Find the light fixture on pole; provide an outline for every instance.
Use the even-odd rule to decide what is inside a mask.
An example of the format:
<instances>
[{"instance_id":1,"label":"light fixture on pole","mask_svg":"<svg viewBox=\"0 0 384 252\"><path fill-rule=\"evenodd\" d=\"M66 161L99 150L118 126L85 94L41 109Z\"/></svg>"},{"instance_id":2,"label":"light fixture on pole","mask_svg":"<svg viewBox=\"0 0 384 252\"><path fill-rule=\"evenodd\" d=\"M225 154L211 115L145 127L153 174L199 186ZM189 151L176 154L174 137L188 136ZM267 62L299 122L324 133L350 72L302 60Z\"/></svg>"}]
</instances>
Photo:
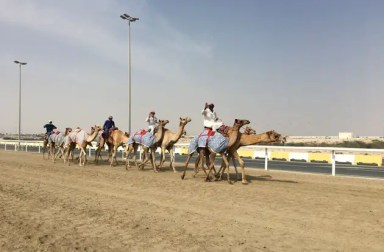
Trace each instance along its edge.
<instances>
[{"instance_id":1,"label":"light fixture on pole","mask_svg":"<svg viewBox=\"0 0 384 252\"><path fill-rule=\"evenodd\" d=\"M128 66L129 74L129 134L131 134L131 48L130 29L130 23L139 20L139 18L132 17L126 14L122 14L124 15L120 15L121 18L128 21L129 29L128 39L129 55L129 62Z\"/></svg>"},{"instance_id":2,"label":"light fixture on pole","mask_svg":"<svg viewBox=\"0 0 384 252\"><path fill-rule=\"evenodd\" d=\"M13 62L19 65L19 119L18 136L18 149L20 152L21 148L20 141L21 123L21 66L28 64L25 62L21 62L16 60Z\"/></svg>"}]
</instances>

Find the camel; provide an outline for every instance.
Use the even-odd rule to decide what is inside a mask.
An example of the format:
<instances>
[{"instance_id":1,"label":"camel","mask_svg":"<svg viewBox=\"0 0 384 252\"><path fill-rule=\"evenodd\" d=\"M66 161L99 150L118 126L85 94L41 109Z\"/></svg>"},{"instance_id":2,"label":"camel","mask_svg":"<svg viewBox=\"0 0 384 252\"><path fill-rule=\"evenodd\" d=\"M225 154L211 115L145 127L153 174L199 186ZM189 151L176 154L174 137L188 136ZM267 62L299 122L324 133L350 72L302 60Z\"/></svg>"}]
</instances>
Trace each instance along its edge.
<instances>
[{"instance_id":1,"label":"camel","mask_svg":"<svg viewBox=\"0 0 384 252\"><path fill-rule=\"evenodd\" d=\"M127 144L129 139L129 133L121 131L122 130L114 130L109 136L107 140L109 149L110 149L111 155L110 166L112 167L115 162L117 166L118 161L117 163L116 155L118 147L124 144Z\"/></svg>"},{"instance_id":2,"label":"camel","mask_svg":"<svg viewBox=\"0 0 384 252\"><path fill-rule=\"evenodd\" d=\"M192 149L194 144L198 147L196 148L198 152L202 155L206 150L209 154L209 170L207 174L203 164L202 167L207 176L205 181L210 181L210 174L213 169L214 171L214 163L217 153L221 154L226 167L229 166L227 157L225 154L225 152L240 141L240 131L239 133L241 127L250 123L251 122L247 120L243 120L235 119L233 127L229 128L227 133L229 137L227 138L220 134L216 134L209 136L210 132L207 132L208 137L206 141L206 147L201 147L202 143L206 139L201 138L202 142L200 141L200 135L196 142L192 141L190 145L190 152L188 156L185 164L185 168L181 178L184 179L187 167L190 159L193 155L195 150ZM228 183L231 183L229 176L229 168L227 174ZM217 148L214 148L214 143L218 143L221 145ZM220 140L225 138L225 141ZM216 137L217 135L217 139L213 139ZM201 161L202 164L202 158Z\"/></svg>"},{"instance_id":3,"label":"camel","mask_svg":"<svg viewBox=\"0 0 384 252\"><path fill-rule=\"evenodd\" d=\"M111 158L112 154L111 152L113 147L112 148L112 143L103 137L102 135L104 131L102 130L101 129L98 135L95 139L95 140L97 143L97 147L95 157L95 163L97 164L99 160L100 157L101 159L101 150L104 148L105 144L107 145L108 149L109 159Z\"/></svg>"},{"instance_id":4,"label":"camel","mask_svg":"<svg viewBox=\"0 0 384 252\"><path fill-rule=\"evenodd\" d=\"M244 166L244 162L240 157L237 151L240 147L245 146L253 145L261 143L286 142L285 141L285 137L282 137L282 135L273 130L264 133L258 134L253 134L249 135L244 133L240 135L240 141L236 142L232 147L228 149L228 155L229 159L233 158L237 160L241 168L242 172L242 184L248 184L246 177ZM218 173L220 173L220 178L224 172L225 169L230 167L224 167L224 166L223 162L222 165ZM237 169L235 163L234 164L236 171L236 176L237 174ZM221 173L219 172L222 171Z\"/></svg>"},{"instance_id":5,"label":"camel","mask_svg":"<svg viewBox=\"0 0 384 252\"><path fill-rule=\"evenodd\" d=\"M255 130L251 127L250 126L246 126L246 128L245 128L243 133L241 134L252 135L256 134L256 130Z\"/></svg>"},{"instance_id":6,"label":"camel","mask_svg":"<svg viewBox=\"0 0 384 252\"><path fill-rule=\"evenodd\" d=\"M158 172L155 162L155 152L157 147L161 142L163 138L164 126L170 121L166 120L158 120L158 129L156 133L152 135L150 132L143 130L134 134L129 140L125 150L126 154L126 171L130 166L130 155L133 151L133 160L135 164L139 169L143 169L145 164L149 161L148 153L151 151L151 155L150 156L152 165L155 172ZM136 160L136 156L137 150L140 145L143 150L144 161L138 164Z\"/></svg>"},{"instance_id":7,"label":"camel","mask_svg":"<svg viewBox=\"0 0 384 252\"><path fill-rule=\"evenodd\" d=\"M198 172L199 170L198 166L199 167L200 162L203 162L200 164L204 165L203 160L205 158L207 168L209 165L209 156L208 158L209 153L203 149L201 150L200 150L199 154L195 162L195 173L194 177ZM256 134L256 130L249 126L246 126L242 134L251 135L252 135ZM234 161L234 159L232 159L235 168L236 174L237 176L238 174L238 173L236 165ZM225 136L227 136L226 134Z\"/></svg>"},{"instance_id":8,"label":"camel","mask_svg":"<svg viewBox=\"0 0 384 252\"><path fill-rule=\"evenodd\" d=\"M164 129L164 134L163 139L160 144L161 150L161 158L159 166L157 167L158 171L162 166L165 160L165 150L169 150L168 151L170 155L170 168L172 168L175 174L177 172L175 167L174 164L174 146L184 133L184 128L187 123L191 122L191 119L188 117L181 118L180 116L180 121L178 130L174 133L167 129Z\"/></svg>"},{"instance_id":9,"label":"camel","mask_svg":"<svg viewBox=\"0 0 384 252\"><path fill-rule=\"evenodd\" d=\"M71 154L73 158L73 150L75 149L76 145L80 148L79 160L79 164L80 166L84 166L87 160L86 156L86 149L87 145L95 139L98 133L101 128L101 126L97 125L95 125L90 134L79 128L78 128L73 131L66 137L66 141L65 146L66 152L64 156L64 163L68 161L68 165L70 165L69 157Z\"/></svg>"},{"instance_id":10,"label":"camel","mask_svg":"<svg viewBox=\"0 0 384 252\"><path fill-rule=\"evenodd\" d=\"M50 145L50 153L52 157L52 160L54 163L59 154L64 155L64 145L66 136L73 130L70 128L66 128L64 133L60 132L51 134L49 139ZM55 149L58 148L58 150L56 154L55 153Z\"/></svg>"},{"instance_id":11,"label":"camel","mask_svg":"<svg viewBox=\"0 0 384 252\"><path fill-rule=\"evenodd\" d=\"M95 156L95 163L98 163L99 156L101 159L101 151L105 144L107 143L110 162L110 166L114 166L113 165L118 163L116 157L117 148L122 145L128 142L129 138L129 133L121 131L121 130L116 129L112 131L111 132L106 140L104 137L103 139L102 134L102 130L99 134L97 138L99 138L98 141L98 145Z\"/></svg>"},{"instance_id":12,"label":"camel","mask_svg":"<svg viewBox=\"0 0 384 252\"><path fill-rule=\"evenodd\" d=\"M47 159L49 159L51 155L50 150L48 137L47 132L44 136L43 143L42 151L43 155L43 159L45 159L45 154L47 151L48 149L48 154L47 152L48 156Z\"/></svg>"}]
</instances>

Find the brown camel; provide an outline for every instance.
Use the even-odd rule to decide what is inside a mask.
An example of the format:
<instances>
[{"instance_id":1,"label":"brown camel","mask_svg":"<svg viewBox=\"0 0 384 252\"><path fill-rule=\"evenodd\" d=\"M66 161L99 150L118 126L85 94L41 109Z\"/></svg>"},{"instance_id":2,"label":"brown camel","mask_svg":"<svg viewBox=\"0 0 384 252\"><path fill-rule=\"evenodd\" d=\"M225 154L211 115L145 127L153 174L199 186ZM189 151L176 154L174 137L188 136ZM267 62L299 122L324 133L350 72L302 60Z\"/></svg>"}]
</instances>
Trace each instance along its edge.
<instances>
[{"instance_id":1,"label":"brown camel","mask_svg":"<svg viewBox=\"0 0 384 252\"><path fill-rule=\"evenodd\" d=\"M45 159L45 153L47 153L47 159L49 159L51 155L50 151L49 140L48 142L48 137L47 132L44 136L42 150L43 155L43 159Z\"/></svg>"},{"instance_id":2,"label":"brown camel","mask_svg":"<svg viewBox=\"0 0 384 252\"><path fill-rule=\"evenodd\" d=\"M92 129L93 132L89 134L83 130L79 128L78 128L73 131L66 137L66 141L65 146L66 152L64 156L64 163L68 161L68 165L70 165L70 163L69 158L71 154L73 158L73 150L75 149L76 145L80 148L79 161L79 165L83 167L86 163L87 159L86 148L89 144L91 142L95 139L98 133L101 128L101 126L95 125Z\"/></svg>"},{"instance_id":3,"label":"brown camel","mask_svg":"<svg viewBox=\"0 0 384 252\"><path fill-rule=\"evenodd\" d=\"M151 161L153 168L155 172L158 172L155 162L155 152L157 148L157 147L162 140L163 137L164 127L170 121L166 120L159 120L158 123L157 132L153 135L154 139L152 138L154 141L150 146L146 146L141 142L135 142L133 139L133 142L128 144L127 145L125 150L126 154L126 167L127 171L130 166L130 155L133 151L133 160L135 164L139 169L143 169L145 164L149 161ZM136 155L139 145L143 150L144 161L139 164L137 163L136 159ZM144 136L149 136L150 132L146 132ZM134 139L137 134L137 133L131 138ZM150 150L151 151L150 155L148 155Z\"/></svg>"},{"instance_id":4,"label":"brown camel","mask_svg":"<svg viewBox=\"0 0 384 252\"><path fill-rule=\"evenodd\" d=\"M129 137L129 133L121 131L122 130L113 130L111 134L109 136L107 140L108 144L108 147L111 151L110 165L111 167L115 164L117 165L118 161L117 163L116 155L118 147L124 144L128 144Z\"/></svg>"},{"instance_id":5,"label":"brown camel","mask_svg":"<svg viewBox=\"0 0 384 252\"><path fill-rule=\"evenodd\" d=\"M229 166L227 157L225 154L226 150L230 148L240 141L240 133L239 131L241 127L250 123L251 122L247 120L243 120L235 119L233 127L229 128L227 132L227 133L229 137L228 142L225 149L220 150L220 154L221 154L226 167L228 167ZM207 174L207 177L206 176L206 181L210 181L210 174L213 169L214 171L214 162L217 154L209 145L209 140L207 146L208 147L198 149L198 151L201 155L206 150L209 154L209 169L208 173L206 173L206 171L203 165L202 166L203 171ZM191 153L190 155L189 153L187 160L185 164L185 168L181 178L184 179L187 167L190 159L193 155L195 153ZM227 178L229 183L231 183L229 176L229 168L227 171ZM203 159L201 158L200 162L202 163ZM201 149L205 149L202 152Z\"/></svg>"},{"instance_id":6,"label":"brown camel","mask_svg":"<svg viewBox=\"0 0 384 252\"><path fill-rule=\"evenodd\" d=\"M181 118L180 116L180 121L178 130L174 133L167 129L164 130L164 134L163 139L161 143L161 158L160 163L158 167L160 170L165 160L165 150L169 150L168 151L170 155L170 166L176 174L176 169L174 165L174 146L178 141L184 133L184 128L187 123L191 122L191 119L188 117Z\"/></svg>"},{"instance_id":7,"label":"brown camel","mask_svg":"<svg viewBox=\"0 0 384 252\"><path fill-rule=\"evenodd\" d=\"M252 135L256 134L256 130L255 130L251 127L250 126L246 126L243 133L241 134Z\"/></svg>"},{"instance_id":8,"label":"brown camel","mask_svg":"<svg viewBox=\"0 0 384 252\"><path fill-rule=\"evenodd\" d=\"M260 134L254 134L250 135L246 134L241 134L240 137L240 141L239 141L234 145L230 148L228 150L228 157L229 159L233 158L237 160L241 168L242 172L242 183L244 184L248 184L246 177L244 166L244 162L240 157L237 151L240 147L245 146L253 145L261 143L286 142L285 141L285 137L282 137L282 135L273 130ZM226 167L225 167L223 163L220 169L221 170L222 170L221 174L219 170L218 174L219 172L221 177ZM235 163L234 163L236 171L236 176L237 174L237 169Z\"/></svg>"},{"instance_id":9,"label":"brown camel","mask_svg":"<svg viewBox=\"0 0 384 252\"><path fill-rule=\"evenodd\" d=\"M111 141L110 141L102 136L103 132L101 129L97 137L96 136L97 146L95 157L95 163L97 164L99 160L100 157L101 159L101 150L105 147L105 143L107 145L108 149L108 153L109 161L112 155L112 148L113 150L112 142L112 138Z\"/></svg>"},{"instance_id":10,"label":"brown camel","mask_svg":"<svg viewBox=\"0 0 384 252\"><path fill-rule=\"evenodd\" d=\"M198 156L195 161L195 172L194 177L199 171L199 165L203 166L204 164L204 160L203 162L204 158L206 162L206 166L209 167L209 152L205 149L207 148L200 148L198 154ZM249 126L246 126L242 134L251 135L256 134L256 130ZM236 175L238 175L237 168L235 163L233 159L232 159L236 171ZM219 172L215 175L218 177L219 176ZM228 137L227 133L225 133L225 136ZM232 127L227 127L228 129L226 130L228 130ZM222 166L223 168L223 164L222 162Z\"/></svg>"}]
</instances>

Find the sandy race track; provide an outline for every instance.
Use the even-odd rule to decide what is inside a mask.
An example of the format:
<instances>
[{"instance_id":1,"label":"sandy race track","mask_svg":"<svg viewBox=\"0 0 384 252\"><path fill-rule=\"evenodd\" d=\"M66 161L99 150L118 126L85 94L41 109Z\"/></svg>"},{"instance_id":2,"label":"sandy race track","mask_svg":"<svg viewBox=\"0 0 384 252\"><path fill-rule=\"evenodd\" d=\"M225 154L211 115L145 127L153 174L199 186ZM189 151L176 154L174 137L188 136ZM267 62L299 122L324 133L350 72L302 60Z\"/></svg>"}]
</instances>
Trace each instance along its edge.
<instances>
[{"instance_id":1,"label":"sandy race track","mask_svg":"<svg viewBox=\"0 0 384 252\"><path fill-rule=\"evenodd\" d=\"M156 174L147 166L143 172L131 167L127 172L122 165L111 168L106 164L95 166L91 160L85 168L75 165L65 166L60 159L56 164L42 159L42 154L8 151L0 151L0 251L384 251L384 181L269 171L248 171L251 184L244 186L240 181L231 186L225 181L208 183L203 181L202 175L192 179L192 171L188 172L185 181L180 180L180 174L175 174L167 168ZM178 167L180 171L183 164L179 163Z\"/></svg>"}]
</instances>

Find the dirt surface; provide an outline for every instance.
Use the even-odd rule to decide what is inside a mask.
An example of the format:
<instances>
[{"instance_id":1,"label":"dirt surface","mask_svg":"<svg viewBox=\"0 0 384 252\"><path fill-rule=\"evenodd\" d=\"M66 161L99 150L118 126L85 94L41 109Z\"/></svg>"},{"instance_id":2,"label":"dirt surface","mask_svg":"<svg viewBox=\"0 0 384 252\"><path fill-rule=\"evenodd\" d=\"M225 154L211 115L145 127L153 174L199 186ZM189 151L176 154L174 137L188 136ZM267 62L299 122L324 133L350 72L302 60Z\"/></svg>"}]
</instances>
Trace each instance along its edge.
<instances>
[{"instance_id":1,"label":"dirt surface","mask_svg":"<svg viewBox=\"0 0 384 252\"><path fill-rule=\"evenodd\" d=\"M122 165L111 168L105 163L95 166L91 160L85 168L75 165L65 166L60 159L56 164L42 159L42 154L8 151L0 151L0 251L384 251L384 181L270 171L248 170L250 185L242 185L240 181L231 186L225 181L205 183L202 175L192 179L192 171L188 172L185 181L180 180L180 174L174 174L167 167L156 175L148 165L143 172L131 167L127 172ZM183 164L178 163L178 170L182 169Z\"/></svg>"}]
</instances>

